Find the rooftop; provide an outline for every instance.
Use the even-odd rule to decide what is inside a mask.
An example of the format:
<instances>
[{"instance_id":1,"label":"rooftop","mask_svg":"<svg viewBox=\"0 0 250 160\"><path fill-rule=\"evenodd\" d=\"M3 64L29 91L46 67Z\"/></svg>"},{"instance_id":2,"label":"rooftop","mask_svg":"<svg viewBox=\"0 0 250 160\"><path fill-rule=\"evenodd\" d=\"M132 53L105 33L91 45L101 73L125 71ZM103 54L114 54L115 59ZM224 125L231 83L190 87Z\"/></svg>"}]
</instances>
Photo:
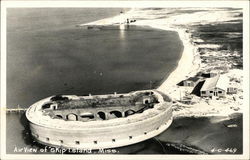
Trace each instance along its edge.
<instances>
[{"instance_id":1,"label":"rooftop","mask_svg":"<svg viewBox=\"0 0 250 160\"><path fill-rule=\"evenodd\" d=\"M216 83L216 87L222 89L226 91L229 84L229 78L227 76L223 75L221 75L218 80L217 85Z\"/></svg>"},{"instance_id":2,"label":"rooftop","mask_svg":"<svg viewBox=\"0 0 250 160\"><path fill-rule=\"evenodd\" d=\"M202 87L201 90L202 91L210 90L211 89L215 87L219 78L219 75L216 76L211 78L207 78L205 81L205 82Z\"/></svg>"},{"instance_id":3,"label":"rooftop","mask_svg":"<svg viewBox=\"0 0 250 160\"><path fill-rule=\"evenodd\" d=\"M201 78L195 77L190 77L184 81L189 81L196 82Z\"/></svg>"},{"instance_id":4,"label":"rooftop","mask_svg":"<svg viewBox=\"0 0 250 160\"><path fill-rule=\"evenodd\" d=\"M228 77L227 77L224 75L218 75L216 76L211 78L207 78L201 89L201 91L204 91L209 90L216 87L217 88L219 88L223 90L227 90L227 87L229 83L229 81Z\"/></svg>"}]
</instances>

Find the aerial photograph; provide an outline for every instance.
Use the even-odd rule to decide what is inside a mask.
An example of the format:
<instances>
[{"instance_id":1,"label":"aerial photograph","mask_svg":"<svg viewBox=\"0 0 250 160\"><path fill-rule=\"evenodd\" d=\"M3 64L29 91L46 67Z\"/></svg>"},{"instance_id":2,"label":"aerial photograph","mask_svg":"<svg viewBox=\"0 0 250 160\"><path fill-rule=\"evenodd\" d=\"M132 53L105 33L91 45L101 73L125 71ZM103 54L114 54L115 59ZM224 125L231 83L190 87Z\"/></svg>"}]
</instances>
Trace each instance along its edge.
<instances>
[{"instance_id":1,"label":"aerial photograph","mask_svg":"<svg viewBox=\"0 0 250 160\"><path fill-rule=\"evenodd\" d=\"M6 107L5 116L6 154L21 155L47 154L54 155L68 154L73 155L99 154L112 155L219 155L242 155L244 151L243 117L249 114L244 112L244 102L243 81L245 74L243 63L243 8L235 7L145 7L93 7L57 7L25 8L6 8Z\"/></svg>"}]
</instances>

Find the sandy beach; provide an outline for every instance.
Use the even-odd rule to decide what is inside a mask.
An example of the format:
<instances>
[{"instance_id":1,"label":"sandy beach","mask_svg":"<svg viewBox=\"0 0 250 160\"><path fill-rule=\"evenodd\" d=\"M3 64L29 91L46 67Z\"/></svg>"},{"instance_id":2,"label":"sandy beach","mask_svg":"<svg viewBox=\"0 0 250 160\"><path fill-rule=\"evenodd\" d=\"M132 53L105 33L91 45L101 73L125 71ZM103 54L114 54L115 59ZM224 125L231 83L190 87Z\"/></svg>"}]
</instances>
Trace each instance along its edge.
<instances>
[{"instance_id":1,"label":"sandy beach","mask_svg":"<svg viewBox=\"0 0 250 160\"><path fill-rule=\"evenodd\" d=\"M162 23L158 21L150 20L150 22L146 21L138 21L134 23L133 24L133 25L142 26L147 26L158 29L164 30L173 31L177 32L179 36L183 43L184 49L181 58L180 58L177 66L173 72L164 79L162 83L157 89L158 90L168 95L174 100L178 99L179 94L176 90L177 85L176 84L190 76L194 75L198 72L200 64L200 61L199 56L195 56L197 55L195 47L191 42L190 39L190 35L187 31L186 29L176 28L170 27L170 24L162 24ZM91 25L110 25L114 24L118 22L120 16L116 16L114 17L108 18L89 23L80 25L78 26ZM124 17L133 17L133 10L129 10Z\"/></svg>"},{"instance_id":2,"label":"sandy beach","mask_svg":"<svg viewBox=\"0 0 250 160\"><path fill-rule=\"evenodd\" d=\"M219 44L206 44L199 36L195 38L192 34L192 26L217 24L218 23L225 24L230 21L238 21L241 17L237 17L238 13L233 10L219 10L206 8L204 11L197 12L194 7L192 11L190 8L191 13L187 13L184 8L179 15L176 9L177 14L170 15L165 18L160 18L164 15L169 15L171 9L152 10L149 14L139 10L132 10L128 13L128 17L138 17L134 15L139 15L139 17L150 17L150 19L137 21L134 25L147 25L154 28L165 30L169 30L178 32L179 36L183 43L184 49L181 57L176 68L157 89L170 96L175 101L181 100L181 96L185 95L187 91L190 92L190 88L177 86L178 83L188 78L195 76L198 72L207 70L212 66L208 63L204 63L200 57L201 54L199 50L201 48L208 48L207 54L211 57L213 55L216 62L218 55L225 55L229 54L217 49L222 46ZM224 75L231 79L233 77L241 81L237 87L239 92L235 95L227 95L226 98L219 100L212 99L208 100L195 96L194 97L195 104L191 105L187 105L180 103L173 107L173 117L196 117L219 116L229 116L235 113L242 113L243 100L242 99L242 84L243 70L239 69L231 69ZM215 50L211 56L209 49L211 48ZM224 18L221 18L222 14ZM211 11L216 10L217 12Z\"/></svg>"},{"instance_id":3,"label":"sandy beach","mask_svg":"<svg viewBox=\"0 0 250 160\"><path fill-rule=\"evenodd\" d=\"M221 23L238 20L240 18L233 15L237 14L233 11L221 10L216 10L219 12L213 12L212 9L207 8L202 11L198 11L195 9L190 9L192 13L185 13L186 11L178 13L168 16L167 15L172 12L171 9L165 9L144 11L139 9L132 9L124 14L122 16L131 19L139 19L130 25L147 26L158 29L177 32L183 43L184 49L181 57L176 68L165 79L160 86L156 89L170 96L174 102L182 99L180 98L191 88L177 86L178 83L188 78L196 75L199 71L203 71L208 69L210 65L202 62L198 48L217 48L221 47L220 45L210 44L198 44L194 42L205 42L199 38L194 39L190 30L192 30L192 25L208 24L208 25L219 22ZM192 105L185 105L178 102L178 104L182 106L175 108L173 113L174 117L194 117L219 116L228 116L234 113L242 113L242 108L243 102L240 97L236 102L234 96L229 96L225 99L217 101L212 99L208 100L200 97L194 96L195 98L196 104ZM121 20L121 16L117 16L81 25L79 26L90 25L118 25ZM226 76L231 77L236 75L240 80L243 75L243 70L238 69L234 70L229 70ZM215 58L219 54L225 54L219 51L214 53ZM242 92L236 96L241 97ZM222 15L223 13L223 18L218 18ZM165 18L161 18L161 16L167 16ZM241 91L242 86L238 87Z\"/></svg>"},{"instance_id":4,"label":"sandy beach","mask_svg":"<svg viewBox=\"0 0 250 160\"><path fill-rule=\"evenodd\" d=\"M190 38L190 33L189 35L186 29L168 27L171 25L167 24L161 24L157 23L160 21L153 21L151 20L150 22L146 21L138 21L132 24L133 25L144 26L148 26L153 28L165 30L178 32L179 36L183 43L184 49L181 57L175 70L167 77L164 79L163 83L156 89L164 93L169 95L173 98L174 98L174 94L172 94L176 87L176 84L188 77L194 75L198 72L200 64L198 63L200 62L198 57L196 56L197 54L195 51L195 46L191 43ZM109 25L116 24L119 20L120 16L114 16L116 17L108 18L89 23L80 25L78 26L91 25ZM125 17L133 17L133 10L129 10L124 16Z\"/></svg>"}]
</instances>

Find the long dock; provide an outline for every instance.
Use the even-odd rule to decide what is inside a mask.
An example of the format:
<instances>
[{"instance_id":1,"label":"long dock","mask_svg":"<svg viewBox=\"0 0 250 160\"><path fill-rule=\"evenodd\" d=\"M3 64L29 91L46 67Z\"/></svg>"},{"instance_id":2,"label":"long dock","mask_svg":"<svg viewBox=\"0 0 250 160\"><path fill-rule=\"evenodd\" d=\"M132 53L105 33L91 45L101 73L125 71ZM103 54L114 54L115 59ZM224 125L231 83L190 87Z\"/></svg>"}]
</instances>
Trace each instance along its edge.
<instances>
[{"instance_id":1,"label":"long dock","mask_svg":"<svg viewBox=\"0 0 250 160\"><path fill-rule=\"evenodd\" d=\"M6 113L22 113L26 111L28 109L22 108L15 108L11 109L7 108L6 111Z\"/></svg>"}]
</instances>

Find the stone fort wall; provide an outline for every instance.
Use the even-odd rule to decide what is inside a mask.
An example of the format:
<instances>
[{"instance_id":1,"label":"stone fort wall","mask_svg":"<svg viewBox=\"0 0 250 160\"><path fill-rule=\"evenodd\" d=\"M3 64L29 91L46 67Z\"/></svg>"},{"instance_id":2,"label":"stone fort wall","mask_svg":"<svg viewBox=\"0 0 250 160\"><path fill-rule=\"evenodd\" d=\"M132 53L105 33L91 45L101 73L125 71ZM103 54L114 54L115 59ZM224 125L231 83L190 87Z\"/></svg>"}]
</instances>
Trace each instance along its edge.
<instances>
[{"instance_id":1,"label":"stone fort wall","mask_svg":"<svg viewBox=\"0 0 250 160\"><path fill-rule=\"evenodd\" d=\"M102 127L98 127L89 125L84 128L84 124L81 128L75 128L61 129L42 126L32 123L30 125L31 130L32 134L40 143L47 144L55 146L61 146L67 148L81 148L92 149L109 148L122 146L132 144L156 136L167 128L168 128L171 123L172 119L172 111L170 106L164 106L168 108L163 111L147 119L141 120L143 119L138 118L138 121L134 120L130 123L129 118L120 118L119 124L108 126L110 125L105 125ZM165 103L161 105L169 105L169 103Z\"/></svg>"}]
</instances>

